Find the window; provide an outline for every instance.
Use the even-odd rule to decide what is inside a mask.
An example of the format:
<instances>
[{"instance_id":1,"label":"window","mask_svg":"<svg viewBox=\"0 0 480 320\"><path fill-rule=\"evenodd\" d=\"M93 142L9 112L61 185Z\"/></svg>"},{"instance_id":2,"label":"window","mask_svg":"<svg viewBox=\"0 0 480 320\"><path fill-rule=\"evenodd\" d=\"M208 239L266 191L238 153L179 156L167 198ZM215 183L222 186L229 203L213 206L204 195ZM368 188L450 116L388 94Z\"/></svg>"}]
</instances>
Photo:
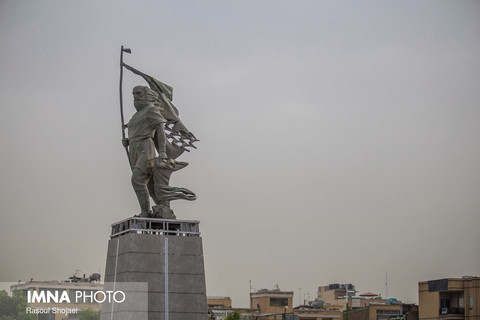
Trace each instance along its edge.
<instances>
[{"instance_id":1,"label":"window","mask_svg":"<svg viewBox=\"0 0 480 320\"><path fill-rule=\"evenodd\" d=\"M270 298L270 306L288 306L288 298Z\"/></svg>"},{"instance_id":2,"label":"window","mask_svg":"<svg viewBox=\"0 0 480 320\"><path fill-rule=\"evenodd\" d=\"M471 293L469 296L469 306L471 310L473 307L473 296Z\"/></svg>"},{"instance_id":3,"label":"window","mask_svg":"<svg viewBox=\"0 0 480 320\"><path fill-rule=\"evenodd\" d=\"M449 309L451 307L450 300L449 298L442 298L440 301L440 306L441 308L445 308Z\"/></svg>"}]
</instances>

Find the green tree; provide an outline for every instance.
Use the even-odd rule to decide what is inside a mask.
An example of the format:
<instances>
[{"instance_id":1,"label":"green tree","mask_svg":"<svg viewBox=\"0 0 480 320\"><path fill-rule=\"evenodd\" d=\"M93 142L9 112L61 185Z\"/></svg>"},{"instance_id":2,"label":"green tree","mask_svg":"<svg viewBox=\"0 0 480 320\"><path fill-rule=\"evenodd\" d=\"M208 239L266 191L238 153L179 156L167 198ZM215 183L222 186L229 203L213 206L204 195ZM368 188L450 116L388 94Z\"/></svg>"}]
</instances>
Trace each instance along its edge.
<instances>
[{"instance_id":1,"label":"green tree","mask_svg":"<svg viewBox=\"0 0 480 320\"><path fill-rule=\"evenodd\" d=\"M0 320L37 320L39 315L33 314L27 314L26 311L27 306L28 306L26 297L24 297L22 291L15 291L11 298L4 289L0 293Z\"/></svg>"},{"instance_id":2,"label":"green tree","mask_svg":"<svg viewBox=\"0 0 480 320\"><path fill-rule=\"evenodd\" d=\"M81 311L78 313L79 317L79 320L99 320L100 318L100 311L94 311L90 309L86 309L88 310Z\"/></svg>"},{"instance_id":3,"label":"green tree","mask_svg":"<svg viewBox=\"0 0 480 320\"><path fill-rule=\"evenodd\" d=\"M235 311L235 312L230 313L225 319L226 320L241 320L245 317L241 317L240 313Z\"/></svg>"}]
</instances>

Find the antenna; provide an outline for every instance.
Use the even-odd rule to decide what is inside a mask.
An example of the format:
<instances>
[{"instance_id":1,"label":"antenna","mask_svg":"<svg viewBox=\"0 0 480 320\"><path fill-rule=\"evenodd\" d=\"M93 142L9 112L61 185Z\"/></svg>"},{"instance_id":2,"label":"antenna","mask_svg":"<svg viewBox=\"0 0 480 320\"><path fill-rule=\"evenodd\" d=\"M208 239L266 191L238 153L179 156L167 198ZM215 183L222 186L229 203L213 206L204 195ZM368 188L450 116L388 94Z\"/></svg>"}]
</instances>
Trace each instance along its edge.
<instances>
[{"instance_id":1,"label":"antenna","mask_svg":"<svg viewBox=\"0 0 480 320\"><path fill-rule=\"evenodd\" d=\"M385 285L385 299L388 299L388 267L386 270Z\"/></svg>"}]
</instances>

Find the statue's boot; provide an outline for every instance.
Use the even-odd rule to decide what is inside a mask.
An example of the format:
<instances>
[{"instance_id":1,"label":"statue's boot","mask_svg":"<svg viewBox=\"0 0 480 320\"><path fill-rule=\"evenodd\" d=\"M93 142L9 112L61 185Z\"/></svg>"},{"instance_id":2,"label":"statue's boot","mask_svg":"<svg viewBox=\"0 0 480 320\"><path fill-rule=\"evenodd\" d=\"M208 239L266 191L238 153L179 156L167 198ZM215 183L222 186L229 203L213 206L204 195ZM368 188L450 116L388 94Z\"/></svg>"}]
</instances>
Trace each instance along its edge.
<instances>
[{"instance_id":1,"label":"statue's boot","mask_svg":"<svg viewBox=\"0 0 480 320\"><path fill-rule=\"evenodd\" d=\"M171 219L175 220L177 218L176 217L172 209L171 209L167 206L160 204L156 206L153 206L153 216L156 218L167 219Z\"/></svg>"},{"instance_id":2,"label":"statue's boot","mask_svg":"<svg viewBox=\"0 0 480 320\"><path fill-rule=\"evenodd\" d=\"M148 191L137 191L136 193L140 206L141 210L140 217L151 217L152 213L150 208L150 204L149 195Z\"/></svg>"}]
</instances>

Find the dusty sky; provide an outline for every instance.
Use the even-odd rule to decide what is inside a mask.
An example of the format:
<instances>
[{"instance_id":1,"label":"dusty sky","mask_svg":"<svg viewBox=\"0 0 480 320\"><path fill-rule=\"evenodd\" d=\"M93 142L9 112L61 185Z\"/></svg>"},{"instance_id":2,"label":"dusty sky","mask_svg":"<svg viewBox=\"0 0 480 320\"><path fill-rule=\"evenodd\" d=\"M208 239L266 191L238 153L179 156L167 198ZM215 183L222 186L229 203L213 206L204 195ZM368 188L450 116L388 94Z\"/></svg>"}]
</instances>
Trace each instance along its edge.
<instances>
[{"instance_id":1,"label":"dusty sky","mask_svg":"<svg viewBox=\"0 0 480 320\"><path fill-rule=\"evenodd\" d=\"M174 101L186 126L199 138L198 149L180 158L191 165L174 176L171 184L192 189L199 195L196 202L178 202L173 205L178 218L200 220L203 237L208 295L231 295L235 307L248 306L249 279L254 289L279 287L295 292L295 305L302 296L314 298L318 286L334 283L353 282L361 293L368 291L385 294L385 273L388 268L388 295L409 302L417 302L417 281L480 274L480 36L480 1L47 1L0 1L0 149L2 153L0 205L0 281L65 279L78 269L82 273L104 272L106 248L111 223L138 213L137 202L130 184L130 173L121 141L118 88L119 72L119 49L122 43L133 50L124 60L174 87ZM129 72L124 81L126 118L133 114L131 87L145 82Z\"/></svg>"}]
</instances>

